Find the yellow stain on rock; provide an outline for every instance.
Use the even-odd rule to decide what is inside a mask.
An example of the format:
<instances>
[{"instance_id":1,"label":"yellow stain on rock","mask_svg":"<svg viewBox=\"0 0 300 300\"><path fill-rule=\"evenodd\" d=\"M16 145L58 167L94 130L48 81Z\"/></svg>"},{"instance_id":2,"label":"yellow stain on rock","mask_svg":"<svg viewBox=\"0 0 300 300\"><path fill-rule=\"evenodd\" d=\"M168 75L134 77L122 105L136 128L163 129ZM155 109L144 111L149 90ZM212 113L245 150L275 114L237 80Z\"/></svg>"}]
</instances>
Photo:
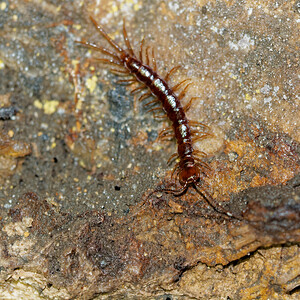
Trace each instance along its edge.
<instances>
[{"instance_id":1,"label":"yellow stain on rock","mask_svg":"<svg viewBox=\"0 0 300 300\"><path fill-rule=\"evenodd\" d=\"M247 93L245 95L245 99L249 101L252 99L251 95Z\"/></svg>"},{"instance_id":2,"label":"yellow stain on rock","mask_svg":"<svg viewBox=\"0 0 300 300\"><path fill-rule=\"evenodd\" d=\"M86 84L86 86L90 92L91 93L93 93L96 87L97 83L97 76L93 75L95 76L91 76L93 77L87 79Z\"/></svg>"},{"instance_id":3,"label":"yellow stain on rock","mask_svg":"<svg viewBox=\"0 0 300 300\"><path fill-rule=\"evenodd\" d=\"M79 24L74 24L73 27L77 30L81 30L82 26Z\"/></svg>"},{"instance_id":4,"label":"yellow stain on rock","mask_svg":"<svg viewBox=\"0 0 300 300\"><path fill-rule=\"evenodd\" d=\"M4 62L0 59L0 69L3 69L5 66Z\"/></svg>"},{"instance_id":5,"label":"yellow stain on rock","mask_svg":"<svg viewBox=\"0 0 300 300\"><path fill-rule=\"evenodd\" d=\"M45 114L49 114L48 115L52 114L56 111L59 104L59 101L57 100L45 100L42 102L38 100L35 100L34 102L34 106L39 109L43 109Z\"/></svg>"},{"instance_id":6,"label":"yellow stain on rock","mask_svg":"<svg viewBox=\"0 0 300 300\"><path fill-rule=\"evenodd\" d=\"M43 104L44 112L44 113L49 115L54 113L56 110L59 104L59 101L55 100L51 100L49 101L45 101L44 106Z\"/></svg>"},{"instance_id":7,"label":"yellow stain on rock","mask_svg":"<svg viewBox=\"0 0 300 300\"><path fill-rule=\"evenodd\" d=\"M1 10L5 10L7 6L6 2L1 2L0 4L0 8Z\"/></svg>"},{"instance_id":8,"label":"yellow stain on rock","mask_svg":"<svg viewBox=\"0 0 300 300\"><path fill-rule=\"evenodd\" d=\"M41 109L43 108L43 104L38 100L35 100L34 103L33 103L36 108Z\"/></svg>"}]
</instances>

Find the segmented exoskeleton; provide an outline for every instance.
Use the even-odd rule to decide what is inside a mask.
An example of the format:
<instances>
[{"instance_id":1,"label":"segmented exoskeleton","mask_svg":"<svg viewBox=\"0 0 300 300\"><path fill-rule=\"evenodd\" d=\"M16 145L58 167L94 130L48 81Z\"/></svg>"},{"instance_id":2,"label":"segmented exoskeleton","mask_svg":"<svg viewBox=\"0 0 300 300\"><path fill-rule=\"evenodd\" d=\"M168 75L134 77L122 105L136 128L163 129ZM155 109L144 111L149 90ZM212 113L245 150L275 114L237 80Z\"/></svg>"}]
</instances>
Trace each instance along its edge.
<instances>
[{"instance_id":1,"label":"segmented exoskeleton","mask_svg":"<svg viewBox=\"0 0 300 300\"><path fill-rule=\"evenodd\" d=\"M204 152L194 149L194 145L195 141L206 137L210 134L204 131L207 126L202 123L188 120L186 113L191 106L196 97L190 99L184 107L181 103L181 99L186 95L187 90L191 84L189 79L184 80L172 87L168 86L168 81L172 73L178 70L180 66L177 66L171 69L163 79L156 71L157 67L153 49L152 50L152 59L149 58L149 47L144 51L144 39L141 43L140 48L139 58L135 55L128 38L124 21L123 28L123 33L126 49L121 48L115 41L111 39L102 27L96 23L96 21L90 16L92 22L101 34L113 48L115 52L86 41L80 41L79 43L94 50L103 53L110 58L100 58L94 60L112 65L111 72L121 75L132 75L130 79L120 80L118 81L127 84L131 84L137 82L141 84L131 91L132 94L147 89L146 93L141 95L139 100L142 101L151 96L154 96L154 100L145 104L161 103L162 107L171 123L170 127L164 129L158 136L162 138L175 137L177 142L177 152L170 157L169 162L179 160L176 164L173 171L172 176L175 174L175 179L179 179L181 189L164 189L163 191L170 192L178 195L182 193L192 186L198 190L201 186L201 178L210 167L201 159L207 155ZM146 52L146 62L143 63L144 52ZM149 110L153 111L161 108L156 107ZM176 91L181 89L181 91L177 96ZM150 60L153 66L154 67L150 67Z\"/></svg>"}]
</instances>

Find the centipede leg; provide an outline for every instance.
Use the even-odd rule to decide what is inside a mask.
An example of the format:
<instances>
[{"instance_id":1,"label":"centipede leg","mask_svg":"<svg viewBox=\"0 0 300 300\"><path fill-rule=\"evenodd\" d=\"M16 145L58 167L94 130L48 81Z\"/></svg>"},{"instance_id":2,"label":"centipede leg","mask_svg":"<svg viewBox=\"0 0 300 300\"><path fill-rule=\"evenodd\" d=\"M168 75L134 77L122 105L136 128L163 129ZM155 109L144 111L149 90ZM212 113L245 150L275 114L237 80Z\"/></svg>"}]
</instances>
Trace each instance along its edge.
<instances>
[{"instance_id":1,"label":"centipede leg","mask_svg":"<svg viewBox=\"0 0 300 300\"><path fill-rule=\"evenodd\" d=\"M134 79L127 79L123 80L118 80L117 83L120 84L130 85L136 83L136 80Z\"/></svg>"},{"instance_id":2,"label":"centipede leg","mask_svg":"<svg viewBox=\"0 0 300 300\"><path fill-rule=\"evenodd\" d=\"M185 82L192 80L190 79L186 79L184 80L172 87L173 92L174 91L177 91L181 86L182 84L187 83Z\"/></svg>"},{"instance_id":3,"label":"centipede leg","mask_svg":"<svg viewBox=\"0 0 300 300\"><path fill-rule=\"evenodd\" d=\"M192 97L189 101L183 108L184 112L188 112L191 107L191 106L193 102L194 100L195 102L195 99L199 98L197 97Z\"/></svg>"},{"instance_id":4,"label":"centipede leg","mask_svg":"<svg viewBox=\"0 0 300 300\"><path fill-rule=\"evenodd\" d=\"M192 85L192 83L188 83L180 94L179 93L178 99L180 100L184 97L187 92L188 88Z\"/></svg>"},{"instance_id":5,"label":"centipede leg","mask_svg":"<svg viewBox=\"0 0 300 300\"><path fill-rule=\"evenodd\" d=\"M126 70L120 70L112 68L111 67L110 72L119 76L127 76L131 74Z\"/></svg>"},{"instance_id":6,"label":"centipede leg","mask_svg":"<svg viewBox=\"0 0 300 300\"><path fill-rule=\"evenodd\" d=\"M135 93L140 91L144 89L147 89L147 86L143 85L141 85L131 91L130 94L135 94Z\"/></svg>"},{"instance_id":7,"label":"centipede leg","mask_svg":"<svg viewBox=\"0 0 300 300\"><path fill-rule=\"evenodd\" d=\"M165 81L168 81L171 75L178 70L181 66L182 65L178 65L178 66L173 67L167 74L165 77Z\"/></svg>"},{"instance_id":8,"label":"centipede leg","mask_svg":"<svg viewBox=\"0 0 300 300\"><path fill-rule=\"evenodd\" d=\"M238 220L242 220L241 217L238 216L228 211L219 204L214 199L207 191L203 189L198 185L195 184L194 186L197 191L203 198L212 209L218 213L225 215L227 217L234 218ZM198 201L192 206L194 206L200 201Z\"/></svg>"},{"instance_id":9,"label":"centipede leg","mask_svg":"<svg viewBox=\"0 0 300 300\"><path fill-rule=\"evenodd\" d=\"M197 158L199 159L199 156L204 157L208 156L207 155L205 152L198 150L194 150L193 153L196 157Z\"/></svg>"},{"instance_id":10,"label":"centipede leg","mask_svg":"<svg viewBox=\"0 0 300 300\"><path fill-rule=\"evenodd\" d=\"M171 155L167 162L168 166L169 165L175 160L179 158L178 154L176 151L175 153Z\"/></svg>"},{"instance_id":11,"label":"centipede leg","mask_svg":"<svg viewBox=\"0 0 300 300\"><path fill-rule=\"evenodd\" d=\"M140 45L140 50L139 57L141 62L143 62L143 48L145 39L143 38Z\"/></svg>"},{"instance_id":12,"label":"centipede leg","mask_svg":"<svg viewBox=\"0 0 300 300\"><path fill-rule=\"evenodd\" d=\"M172 177L173 179L174 173L176 177L177 175L180 170L180 163L178 163L180 162L176 163L176 165L175 165L171 174L171 179Z\"/></svg>"},{"instance_id":13,"label":"centipede leg","mask_svg":"<svg viewBox=\"0 0 300 300\"><path fill-rule=\"evenodd\" d=\"M197 127L201 127L208 128L208 126L207 125L197 121L189 121L189 125Z\"/></svg>"},{"instance_id":14,"label":"centipede leg","mask_svg":"<svg viewBox=\"0 0 300 300\"><path fill-rule=\"evenodd\" d=\"M152 54L153 68L156 73L157 70L157 66L155 57L154 48L153 46L152 50Z\"/></svg>"},{"instance_id":15,"label":"centipede leg","mask_svg":"<svg viewBox=\"0 0 300 300\"><path fill-rule=\"evenodd\" d=\"M206 134L210 134L209 133L199 130L194 129L190 131L191 136L196 136L194 137L198 136L201 136Z\"/></svg>"},{"instance_id":16,"label":"centipede leg","mask_svg":"<svg viewBox=\"0 0 300 300\"><path fill-rule=\"evenodd\" d=\"M202 140L210 136L212 136L212 134L208 133L200 135L199 136L195 135L193 137L193 143L195 143L197 141Z\"/></svg>"},{"instance_id":17,"label":"centipede leg","mask_svg":"<svg viewBox=\"0 0 300 300\"><path fill-rule=\"evenodd\" d=\"M165 114L161 115L157 115L153 114L153 118L156 120L160 121L166 119L167 119L167 115Z\"/></svg>"},{"instance_id":18,"label":"centipede leg","mask_svg":"<svg viewBox=\"0 0 300 300\"><path fill-rule=\"evenodd\" d=\"M157 110L161 110L163 108L159 107L155 107L147 111L147 113L153 112Z\"/></svg>"},{"instance_id":19,"label":"centipede leg","mask_svg":"<svg viewBox=\"0 0 300 300\"><path fill-rule=\"evenodd\" d=\"M146 93L141 95L138 100L139 101L141 102L142 101L151 96L152 96L151 92L150 91Z\"/></svg>"},{"instance_id":20,"label":"centipede leg","mask_svg":"<svg viewBox=\"0 0 300 300\"><path fill-rule=\"evenodd\" d=\"M150 61L149 56L149 52L148 52L150 48L150 46L147 46L146 51L146 65L150 66L149 65Z\"/></svg>"},{"instance_id":21,"label":"centipede leg","mask_svg":"<svg viewBox=\"0 0 300 300\"><path fill-rule=\"evenodd\" d=\"M149 102L144 105L145 108L150 105L153 104L159 103L160 102L156 97L154 100Z\"/></svg>"},{"instance_id":22,"label":"centipede leg","mask_svg":"<svg viewBox=\"0 0 300 300\"><path fill-rule=\"evenodd\" d=\"M158 138L166 134L172 133L173 132L173 128L170 126L165 128L159 133Z\"/></svg>"},{"instance_id":23,"label":"centipede leg","mask_svg":"<svg viewBox=\"0 0 300 300\"><path fill-rule=\"evenodd\" d=\"M170 140L174 138L174 134L173 129L172 127L168 127L164 129L159 133L158 138L158 139L163 140ZM170 157L173 158L174 154ZM176 152L175 154L177 155ZM168 163L169 165L169 160Z\"/></svg>"},{"instance_id":24,"label":"centipede leg","mask_svg":"<svg viewBox=\"0 0 300 300\"><path fill-rule=\"evenodd\" d=\"M163 136L159 139L161 139L163 141L167 140L170 141L174 139L174 134L167 134Z\"/></svg>"},{"instance_id":25,"label":"centipede leg","mask_svg":"<svg viewBox=\"0 0 300 300\"><path fill-rule=\"evenodd\" d=\"M194 159L198 161L195 165L201 168L204 167L209 170L211 170L211 167L205 162L201 160L196 159Z\"/></svg>"},{"instance_id":26,"label":"centipede leg","mask_svg":"<svg viewBox=\"0 0 300 300\"><path fill-rule=\"evenodd\" d=\"M222 214L224 213L223 209L222 211L220 211L211 195L206 191L198 185L194 184L196 190L202 197L212 209L219 213L223 213ZM200 201L196 201L193 206L194 206Z\"/></svg>"}]
</instances>

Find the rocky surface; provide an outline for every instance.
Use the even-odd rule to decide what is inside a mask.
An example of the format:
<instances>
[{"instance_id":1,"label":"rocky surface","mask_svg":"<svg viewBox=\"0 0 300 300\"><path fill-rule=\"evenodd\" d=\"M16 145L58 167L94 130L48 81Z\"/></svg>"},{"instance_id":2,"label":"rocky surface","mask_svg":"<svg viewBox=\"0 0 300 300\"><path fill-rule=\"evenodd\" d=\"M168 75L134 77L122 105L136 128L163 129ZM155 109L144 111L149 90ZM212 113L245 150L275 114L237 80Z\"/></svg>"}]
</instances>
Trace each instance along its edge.
<instances>
[{"instance_id":1,"label":"rocky surface","mask_svg":"<svg viewBox=\"0 0 300 300\"><path fill-rule=\"evenodd\" d=\"M299 122L299 33L300 1L294 1L105 1L22 1L0 1L0 161L12 163L12 168L1 163L0 216L0 293L4 299L91 299L95 298L164 299L297 299L299 295ZM155 120L130 92L134 88L117 83L118 78L93 59L101 55L78 45L75 41L84 39L101 45L105 43L89 19L90 14L103 25L111 36L123 46L122 33L123 16L133 49L138 53L141 40L145 36L145 47L153 48L160 75L177 65L182 65L169 81L171 86L189 77L193 83L183 101L198 96L188 114L189 118L207 124L212 136L197 143L196 148L207 153L206 161L213 169L203 180L202 195L193 189L178 197L163 192L164 187L174 186L167 160L175 150L175 142L157 140L160 131L168 122ZM204 199L212 199L210 204Z\"/></svg>"}]
</instances>

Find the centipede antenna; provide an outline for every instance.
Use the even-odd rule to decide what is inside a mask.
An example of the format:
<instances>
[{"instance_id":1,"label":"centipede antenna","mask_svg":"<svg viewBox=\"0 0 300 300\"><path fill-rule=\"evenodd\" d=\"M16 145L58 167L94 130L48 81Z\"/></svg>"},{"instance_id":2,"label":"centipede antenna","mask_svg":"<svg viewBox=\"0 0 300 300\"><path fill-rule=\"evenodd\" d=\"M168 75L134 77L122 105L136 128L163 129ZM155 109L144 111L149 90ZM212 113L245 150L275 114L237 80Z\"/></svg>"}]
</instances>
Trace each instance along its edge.
<instances>
[{"instance_id":1,"label":"centipede antenna","mask_svg":"<svg viewBox=\"0 0 300 300\"><path fill-rule=\"evenodd\" d=\"M121 66L123 65L119 63L112 60L100 58L93 58L94 61L95 59L95 61L109 64L114 65Z\"/></svg>"},{"instance_id":2,"label":"centipede antenna","mask_svg":"<svg viewBox=\"0 0 300 300\"><path fill-rule=\"evenodd\" d=\"M108 41L110 45L118 51L118 52L123 53L125 52L117 43L113 41L105 31L95 20L91 15L90 18L96 28L104 38Z\"/></svg>"},{"instance_id":3,"label":"centipede antenna","mask_svg":"<svg viewBox=\"0 0 300 300\"><path fill-rule=\"evenodd\" d=\"M135 56L134 52L132 48L129 40L128 37L125 25L125 18L123 18L123 35L126 46L128 51L131 56L135 57Z\"/></svg>"},{"instance_id":4,"label":"centipede antenna","mask_svg":"<svg viewBox=\"0 0 300 300\"><path fill-rule=\"evenodd\" d=\"M92 49L99 52L103 53L112 57L120 61L120 58L115 54L110 51L109 50L86 41L75 41L75 42L84 46Z\"/></svg>"}]
</instances>

